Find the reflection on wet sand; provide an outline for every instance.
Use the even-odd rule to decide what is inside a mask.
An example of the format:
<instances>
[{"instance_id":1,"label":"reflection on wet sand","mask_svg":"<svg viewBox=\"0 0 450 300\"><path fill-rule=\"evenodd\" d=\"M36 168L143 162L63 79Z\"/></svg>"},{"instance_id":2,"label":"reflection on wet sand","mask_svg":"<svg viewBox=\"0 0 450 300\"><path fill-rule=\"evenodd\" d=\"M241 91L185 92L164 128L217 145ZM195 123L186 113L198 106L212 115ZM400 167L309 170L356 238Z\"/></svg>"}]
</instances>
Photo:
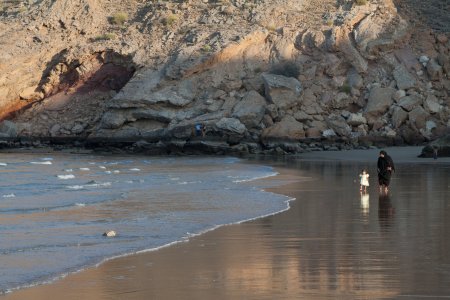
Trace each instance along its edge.
<instances>
[{"instance_id":1,"label":"reflection on wet sand","mask_svg":"<svg viewBox=\"0 0 450 300\"><path fill-rule=\"evenodd\" d=\"M380 227L382 231L388 231L392 226L394 221L395 211L394 207L393 207L391 202L390 195L387 193L381 193L380 192L378 206L379 204L378 213Z\"/></svg>"}]
</instances>

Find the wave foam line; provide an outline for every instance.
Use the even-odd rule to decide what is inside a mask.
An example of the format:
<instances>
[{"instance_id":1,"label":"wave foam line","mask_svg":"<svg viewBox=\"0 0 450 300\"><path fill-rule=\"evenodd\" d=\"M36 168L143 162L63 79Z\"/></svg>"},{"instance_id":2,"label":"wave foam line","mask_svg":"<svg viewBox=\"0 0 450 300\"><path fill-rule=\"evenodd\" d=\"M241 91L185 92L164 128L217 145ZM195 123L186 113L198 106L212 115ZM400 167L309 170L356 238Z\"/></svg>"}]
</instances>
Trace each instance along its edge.
<instances>
[{"instance_id":1,"label":"wave foam line","mask_svg":"<svg viewBox=\"0 0 450 300\"><path fill-rule=\"evenodd\" d=\"M249 182L261 179L263 179L276 176L280 174L278 172L274 172L272 173L255 177L245 179L233 180L234 184L235 183Z\"/></svg>"},{"instance_id":2,"label":"wave foam line","mask_svg":"<svg viewBox=\"0 0 450 300\"><path fill-rule=\"evenodd\" d=\"M52 162L50 161L43 161L39 162L33 161L29 163L32 163L30 164L45 165L52 165Z\"/></svg>"}]
</instances>

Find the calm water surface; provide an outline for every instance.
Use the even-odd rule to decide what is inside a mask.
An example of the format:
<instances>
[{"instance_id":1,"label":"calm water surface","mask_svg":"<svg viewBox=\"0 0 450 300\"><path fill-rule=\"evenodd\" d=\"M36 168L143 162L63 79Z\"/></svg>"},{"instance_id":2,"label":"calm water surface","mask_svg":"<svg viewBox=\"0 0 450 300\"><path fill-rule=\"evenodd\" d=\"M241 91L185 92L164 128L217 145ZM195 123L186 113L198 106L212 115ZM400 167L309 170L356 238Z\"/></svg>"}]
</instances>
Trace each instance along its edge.
<instances>
[{"instance_id":1,"label":"calm water surface","mask_svg":"<svg viewBox=\"0 0 450 300\"><path fill-rule=\"evenodd\" d=\"M299 295L300 299L450 299L450 164L437 161L429 164L397 163L397 170L392 179L391 191L387 194L380 194L377 185L375 163L339 162L321 162L293 160L286 164L291 169L296 169L309 179L287 188L285 193L294 195L298 198L288 212L267 219L252 221L252 226L262 229L260 234L272 242L262 248L267 251L254 261L255 274L264 270L278 270L263 282L254 286L255 294L266 291L258 296L263 298L275 292L285 299L296 299L294 295ZM359 194L358 175L363 168L369 168L371 186L367 194ZM268 290L267 281L272 282Z\"/></svg>"}]
</instances>

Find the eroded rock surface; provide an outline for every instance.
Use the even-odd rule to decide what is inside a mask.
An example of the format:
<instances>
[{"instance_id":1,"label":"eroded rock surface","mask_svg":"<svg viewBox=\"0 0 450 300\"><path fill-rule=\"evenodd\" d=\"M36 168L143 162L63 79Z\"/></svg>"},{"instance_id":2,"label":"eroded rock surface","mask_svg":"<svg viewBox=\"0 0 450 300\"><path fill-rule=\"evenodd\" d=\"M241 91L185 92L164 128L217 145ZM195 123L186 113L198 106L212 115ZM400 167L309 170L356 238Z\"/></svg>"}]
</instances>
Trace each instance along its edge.
<instances>
[{"instance_id":1,"label":"eroded rock surface","mask_svg":"<svg viewBox=\"0 0 450 300\"><path fill-rule=\"evenodd\" d=\"M101 0L9 1L0 11L0 120L0 137L17 146L23 138L41 142L67 139L84 145L125 147L129 151L144 150L150 153L197 152L252 153L266 152L271 153L301 152L309 148L352 147L393 144L416 144L435 139L449 132L450 100L450 39L447 27L429 29L429 22L418 23L413 17L417 9L407 5L415 1L373 0L362 6L351 1L263 0L248 4L244 1L172 1L156 2L129 0L112 3ZM193 127L200 123L205 129L201 136L196 136Z\"/></svg>"}]
</instances>

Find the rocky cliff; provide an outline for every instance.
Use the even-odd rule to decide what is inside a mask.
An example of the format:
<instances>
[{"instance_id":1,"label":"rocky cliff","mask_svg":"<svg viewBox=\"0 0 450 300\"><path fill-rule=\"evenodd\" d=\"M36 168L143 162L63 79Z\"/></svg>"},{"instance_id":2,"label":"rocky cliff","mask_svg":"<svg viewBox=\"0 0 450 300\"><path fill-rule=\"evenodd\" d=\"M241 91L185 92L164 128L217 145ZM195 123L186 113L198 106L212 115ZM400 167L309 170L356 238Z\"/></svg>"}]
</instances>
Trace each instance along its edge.
<instances>
[{"instance_id":1,"label":"rocky cliff","mask_svg":"<svg viewBox=\"0 0 450 300\"><path fill-rule=\"evenodd\" d=\"M315 148L334 149L398 144L420 144L444 135L449 132L450 80L449 6L437 1L436 12L444 15L422 14L413 1L361 0L314 1L310 0L192 0L184 1L40 0L10 1L0 5L0 134L3 146L34 145L68 143L93 147L115 146L130 151L144 151L150 153L273 153L300 152ZM196 123L204 127L199 133L195 131Z\"/></svg>"}]
</instances>

